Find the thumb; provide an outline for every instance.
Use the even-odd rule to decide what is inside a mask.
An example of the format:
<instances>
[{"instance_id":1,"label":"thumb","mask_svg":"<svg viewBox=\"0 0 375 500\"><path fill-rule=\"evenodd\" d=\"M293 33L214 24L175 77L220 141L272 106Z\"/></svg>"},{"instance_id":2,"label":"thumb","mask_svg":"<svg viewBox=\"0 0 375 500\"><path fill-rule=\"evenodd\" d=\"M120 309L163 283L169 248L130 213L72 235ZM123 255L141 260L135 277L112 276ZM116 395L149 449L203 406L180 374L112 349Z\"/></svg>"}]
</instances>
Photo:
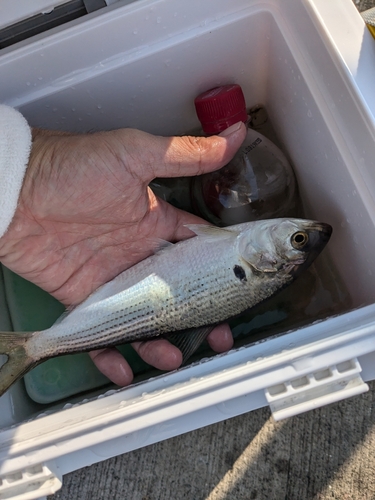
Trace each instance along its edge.
<instances>
[{"instance_id":1,"label":"thumb","mask_svg":"<svg viewBox=\"0 0 375 500\"><path fill-rule=\"evenodd\" d=\"M181 177L198 175L218 169L229 162L244 141L246 134L246 128L243 122L238 122L218 135L209 137L195 137L191 136L173 137L163 137L142 133L137 136L137 141L132 140L132 145L136 148L138 157L142 166L140 174L144 181L149 182L156 177Z\"/></svg>"}]
</instances>

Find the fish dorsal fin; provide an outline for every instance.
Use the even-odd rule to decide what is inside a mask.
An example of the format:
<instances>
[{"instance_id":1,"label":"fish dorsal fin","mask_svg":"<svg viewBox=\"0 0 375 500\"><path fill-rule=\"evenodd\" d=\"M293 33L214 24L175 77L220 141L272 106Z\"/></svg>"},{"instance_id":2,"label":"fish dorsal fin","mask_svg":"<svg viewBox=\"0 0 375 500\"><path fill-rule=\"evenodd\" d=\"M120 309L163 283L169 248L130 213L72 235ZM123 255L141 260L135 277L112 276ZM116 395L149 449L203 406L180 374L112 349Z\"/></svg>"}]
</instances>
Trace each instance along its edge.
<instances>
[{"instance_id":1,"label":"fish dorsal fin","mask_svg":"<svg viewBox=\"0 0 375 500\"><path fill-rule=\"evenodd\" d=\"M158 238L153 238L152 241L152 250L154 254L161 252L173 246L174 246L174 244L168 241Z\"/></svg>"},{"instance_id":2,"label":"fish dorsal fin","mask_svg":"<svg viewBox=\"0 0 375 500\"><path fill-rule=\"evenodd\" d=\"M184 226L193 232L199 237L204 237L206 241L217 241L217 239L223 239L230 238L239 234L237 231L227 228L220 228L220 227L203 224L188 224Z\"/></svg>"}]
</instances>

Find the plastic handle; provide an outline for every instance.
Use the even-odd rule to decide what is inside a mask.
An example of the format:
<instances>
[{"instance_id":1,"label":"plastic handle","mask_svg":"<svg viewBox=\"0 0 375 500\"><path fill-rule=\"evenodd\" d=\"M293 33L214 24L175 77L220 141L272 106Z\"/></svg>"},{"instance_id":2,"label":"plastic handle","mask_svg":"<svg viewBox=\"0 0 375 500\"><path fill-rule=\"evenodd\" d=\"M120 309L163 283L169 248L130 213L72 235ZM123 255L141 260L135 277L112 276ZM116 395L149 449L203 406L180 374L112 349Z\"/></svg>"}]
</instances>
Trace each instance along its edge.
<instances>
[{"instance_id":1,"label":"plastic handle","mask_svg":"<svg viewBox=\"0 0 375 500\"><path fill-rule=\"evenodd\" d=\"M20 471L9 473L0 477L0 500L34 500L43 498L53 494L61 488L62 484L62 477L57 473L56 468L52 462L47 464L37 464Z\"/></svg>"},{"instance_id":2,"label":"plastic handle","mask_svg":"<svg viewBox=\"0 0 375 500\"><path fill-rule=\"evenodd\" d=\"M330 366L324 369L320 369L307 375L278 384L265 389L265 394L274 418L276 421L292 416L335 402L363 393L369 390L368 384L364 383L360 375L361 367L357 359L353 358L351 360Z\"/></svg>"}]
</instances>

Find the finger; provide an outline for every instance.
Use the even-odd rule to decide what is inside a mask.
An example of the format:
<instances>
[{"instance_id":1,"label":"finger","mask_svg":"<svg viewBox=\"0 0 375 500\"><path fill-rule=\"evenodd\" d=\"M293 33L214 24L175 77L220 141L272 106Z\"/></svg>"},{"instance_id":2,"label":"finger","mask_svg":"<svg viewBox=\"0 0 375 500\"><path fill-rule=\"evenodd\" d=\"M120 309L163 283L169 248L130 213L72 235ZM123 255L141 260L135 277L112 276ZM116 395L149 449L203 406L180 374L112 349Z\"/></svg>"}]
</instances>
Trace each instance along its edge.
<instances>
[{"instance_id":1,"label":"finger","mask_svg":"<svg viewBox=\"0 0 375 500\"><path fill-rule=\"evenodd\" d=\"M193 176L202 174L214 170L223 166L230 161L244 140L246 135L246 130L245 126L242 122L238 122L224 131L220 135L209 137L196 137L190 136L176 137L170 138L170 144L165 154L163 163L155 165L154 170L156 176L163 177L170 177Z\"/></svg>"},{"instance_id":2,"label":"finger","mask_svg":"<svg viewBox=\"0 0 375 500\"><path fill-rule=\"evenodd\" d=\"M98 369L102 373L114 383L120 386L127 386L133 381L133 373L128 363L117 349L113 348L107 348L88 352L91 358Z\"/></svg>"},{"instance_id":3,"label":"finger","mask_svg":"<svg viewBox=\"0 0 375 500\"><path fill-rule=\"evenodd\" d=\"M177 369L182 363L182 354L180 350L165 339L158 339L154 340L141 342L135 342L131 344L138 354L145 362L158 369L167 371Z\"/></svg>"},{"instance_id":4,"label":"finger","mask_svg":"<svg viewBox=\"0 0 375 500\"><path fill-rule=\"evenodd\" d=\"M223 166L230 161L244 140L246 133L245 125L241 122L230 127L220 135L209 137L200 137L186 136L169 138L169 144L163 157L162 162L155 163L153 169L155 177L173 177L192 176L199 175L214 170Z\"/></svg>"},{"instance_id":5,"label":"finger","mask_svg":"<svg viewBox=\"0 0 375 500\"><path fill-rule=\"evenodd\" d=\"M158 238L174 242L192 237L195 234L185 225L194 224L209 224L204 219L177 208L165 201L157 198L154 203L153 210L149 213L148 228L151 230L150 237L157 234Z\"/></svg>"},{"instance_id":6,"label":"finger","mask_svg":"<svg viewBox=\"0 0 375 500\"><path fill-rule=\"evenodd\" d=\"M215 352L220 353L225 352L229 350L233 347L233 343L234 343L232 334L228 324L222 324L218 326L208 335L207 340L210 346Z\"/></svg>"},{"instance_id":7,"label":"finger","mask_svg":"<svg viewBox=\"0 0 375 500\"><path fill-rule=\"evenodd\" d=\"M246 128L243 122L238 122L227 129L219 135L208 137L195 137L191 136L173 137L159 137L135 130L124 129L122 139L127 156L137 173L145 182L149 182L156 177L171 177L194 176L220 168L229 162L239 148L246 136Z\"/></svg>"}]
</instances>

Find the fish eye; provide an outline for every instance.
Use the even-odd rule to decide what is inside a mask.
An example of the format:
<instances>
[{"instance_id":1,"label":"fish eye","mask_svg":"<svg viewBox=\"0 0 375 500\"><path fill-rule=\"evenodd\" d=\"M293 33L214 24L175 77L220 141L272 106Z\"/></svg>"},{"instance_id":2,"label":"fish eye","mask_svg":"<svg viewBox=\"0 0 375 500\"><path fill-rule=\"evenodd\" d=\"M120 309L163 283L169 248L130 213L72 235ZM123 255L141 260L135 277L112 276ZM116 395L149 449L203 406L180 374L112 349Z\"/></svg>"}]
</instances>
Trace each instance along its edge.
<instances>
[{"instance_id":1,"label":"fish eye","mask_svg":"<svg viewBox=\"0 0 375 500\"><path fill-rule=\"evenodd\" d=\"M302 231L298 231L291 236L291 243L294 249L300 250L304 248L308 242L309 241L309 237L307 233Z\"/></svg>"}]
</instances>

